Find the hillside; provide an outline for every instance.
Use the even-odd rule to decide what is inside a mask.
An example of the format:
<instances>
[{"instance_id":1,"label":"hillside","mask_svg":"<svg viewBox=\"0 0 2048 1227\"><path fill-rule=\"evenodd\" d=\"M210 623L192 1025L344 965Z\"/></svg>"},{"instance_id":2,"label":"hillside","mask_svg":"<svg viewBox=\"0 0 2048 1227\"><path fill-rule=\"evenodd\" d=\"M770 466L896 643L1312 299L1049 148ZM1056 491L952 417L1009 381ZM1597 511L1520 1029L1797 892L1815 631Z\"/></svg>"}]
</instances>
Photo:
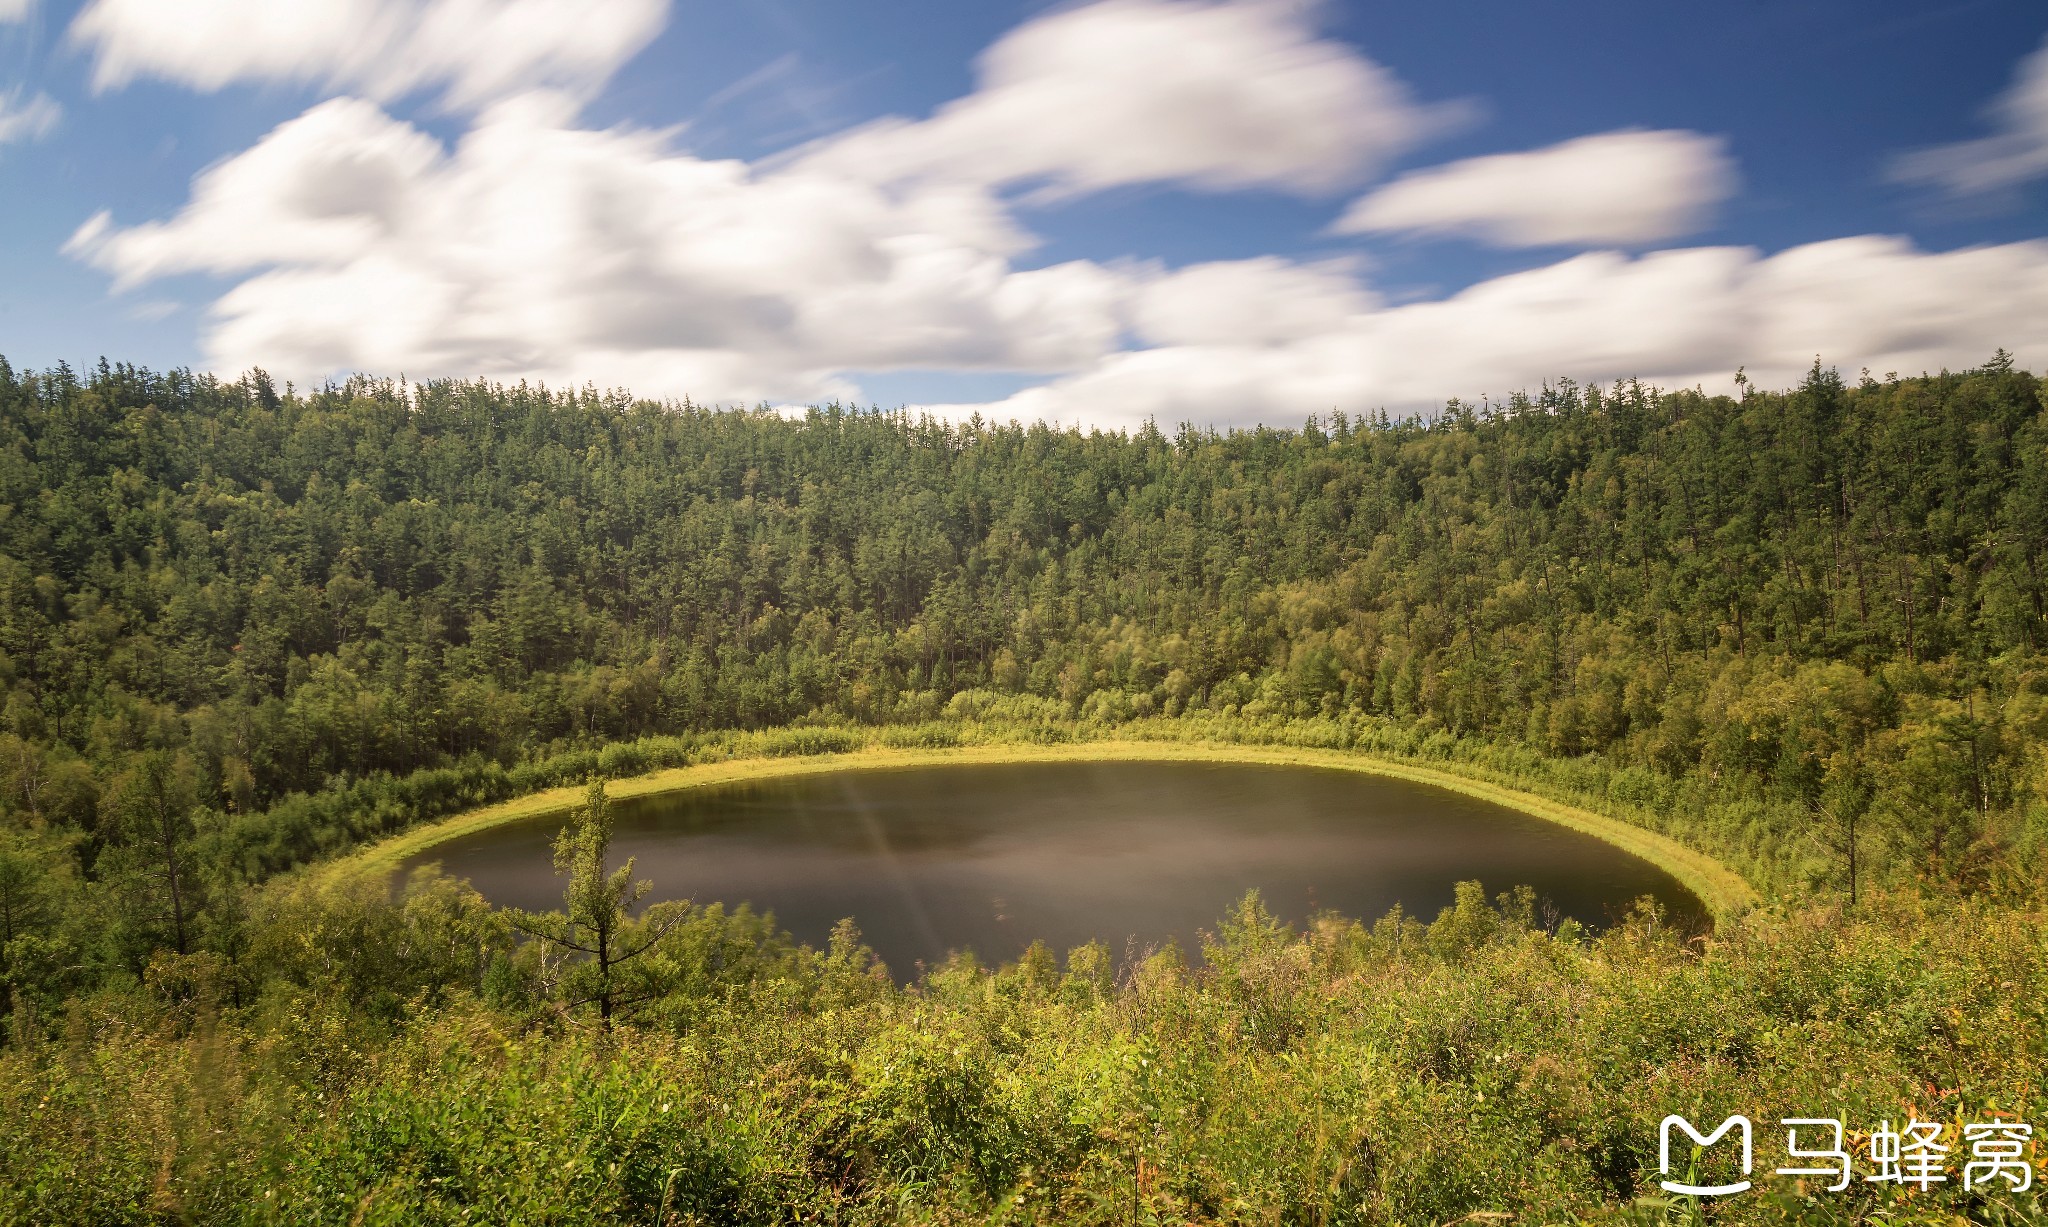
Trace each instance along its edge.
<instances>
[{"instance_id":1,"label":"hillside","mask_svg":"<svg viewBox=\"0 0 2048 1227\"><path fill-rule=\"evenodd\" d=\"M1296 430L1087 432L824 407L798 417L484 383L356 381L310 391L123 367L0 374L0 1131L28 1140L0 1159L0 1221L454 1221L466 1206L496 1221L977 1220L1447 1221L1473 1213L1640 1217L1660 1106L1703 1112L1746 1086L1760 1113L2037 1112L2048 1047L2040 903L2048 792L2048 386L2003 355L1961 374L1845 381L1819 364L1798 388L1726 396L1570 383L1421 421L1332 415ZM554 786L734 755L1109 736L1319 745L1426 763L1622 816L1739 870L1767 906L1688 946L1643 914L1603 935L1548 931L1512 896L1472 892L1437 921L1326 917L1291 933L1249 901L1193 963L1170 953L1122 970L1085 949L992 971L964 960L893 987L848 932L830 951L801 950L752 915L694 908L667 939L655 1003L614 1033L557 1002L538 953L470 891L429 880L407 895L281 874L430 818ZM1894 1190L1730 1203L1735 1220L1873 1213ZM2031 1214L1950 1188L1902 1205Z\"/></svg>"}]
</instances>

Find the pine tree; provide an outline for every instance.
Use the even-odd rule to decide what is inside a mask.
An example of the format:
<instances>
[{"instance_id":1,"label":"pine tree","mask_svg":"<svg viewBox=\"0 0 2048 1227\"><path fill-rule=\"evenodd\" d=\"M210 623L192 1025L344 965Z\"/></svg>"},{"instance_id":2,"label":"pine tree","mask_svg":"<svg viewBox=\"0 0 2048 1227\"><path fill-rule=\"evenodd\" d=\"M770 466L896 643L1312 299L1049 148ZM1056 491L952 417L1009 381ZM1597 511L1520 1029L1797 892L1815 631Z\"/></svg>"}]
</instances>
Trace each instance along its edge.
<instances>
[{"instance_id":1,"label":"pine tree","mask_svg":"<svg viewBox=\"0 0 2048 1227\"><path fill-rule=\"evenodd\" d=\"M633 881L634 860L630 858L616 871L606 872L613 827L612 808L601 779L589 783L584 801L558 835L553 858L557 873L567 875L563 910L540 913L514 910L509 917L514 929L551 946L570 966L559 981L559 993L569 1009L595 1004L602 1027L608 1030L619 1013L659 993L658 976L645 975L640 962L682 918L679 905L655 905L636 919L632 910L653 890L651 881Z\"/></svg>"}]
</instances>

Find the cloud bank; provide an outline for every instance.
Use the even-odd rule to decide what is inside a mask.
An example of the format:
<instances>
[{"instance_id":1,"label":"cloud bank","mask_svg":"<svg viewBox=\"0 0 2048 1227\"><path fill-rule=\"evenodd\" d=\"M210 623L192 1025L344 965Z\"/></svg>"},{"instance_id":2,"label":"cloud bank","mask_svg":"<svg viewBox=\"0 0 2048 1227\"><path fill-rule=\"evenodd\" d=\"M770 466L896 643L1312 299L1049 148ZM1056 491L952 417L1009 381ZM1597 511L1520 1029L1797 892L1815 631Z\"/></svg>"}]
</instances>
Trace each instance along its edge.
<instances>
[{"instance_id":1,"label":"cloud bank","mask_svg":"<svg viewBox=\"0 0 2048 1227\"><path fill-rule=\"evenodd\" d=\"M1087 262L1017 272L1007 258L1027 241L988 195L946 184L895 192L798 168L760 175L741 162L703 160L669 150L657 133L580 130L544 98L524 97L489 109L453 151L363 100L333 100L276 129L251 150L204 173L186 209L168 221L117 230L102 216L81 230L69 248L128 286L184 272L251 275L214 304L208 359L221 370L263 365L301 375L355 369L609 382L712 400L800 399L853 394L834 371L915 365L1057 372L1093 360L1115 342L1122 279Z\"/></svg>"},{"instance_id":2,"label":"cloud bank","mask_svg":"<svg viewBox=\"0 0 2048 1227\"><path fill-rule=\"evenodd\" d=\"M1933 254L1894 237L1862 236L1799 246L1771 256L1740 247L1669 250L1636 257L1601 251L1480 283L1443 300L1389 306L1373 302L1363 289L1328 271L1318 292L1305 295L1292 280L1308 271L1284 266L1202 265L1154 281L1139 298L1174 303L1174 321L1147 330L1151 347L1110 354L1088 369L990 406L947 406L948 413L1131 425L1149 418L1220 425L1299 421L1310 413L1430 410L1448 396L1500 398L1562 374L1599 379L1637 377L1664 385L1724 388L1739 365L1765 386L1795 383L1815 358L1907 374L1977 364L2000 339L2048 336L2048 240ZM1311 297L1325 308L1264 335L1234 327L1233 320L1296 311ZM1225 279L1235 287L1231 296L1196 299L1192 279Z\"/></svg>"},{"instance_id":3,"label":"cloud bank","mask_svg":"<svg viewBox=\"0 0 2048 1227\"><path fill-rule=\"evenodd\" d=\"M922 120L887 120L753 164L694 156L668 132L580 127L580 94L530 88L572 61L585 85L621 62L656 7L617 0L592 10L621 22L603 54L528 57L485 68L457 59L322 68L282 17L281 59L262 68L151 51L201 85L267 73L328 81L374 95L327 100L196 178L186 206L162 220L124 226L105 213L82 225L66 249L127 289L195 272L230 281L203 325L207 364L227 373L258 365L304 382L352 371L597 383L713 403L858 399L849 371L1025 371L1048 381L995 404L938 406L940 412L1125 425L1150 417L1230 425L1502 396L1559 375L1724 386L1739 365L1764 382L1794 381L1813 360L1906 373L1978 363L1992 347L2048 335L2048 241L1935 254L1897 237L1864 235L1769 253L1738 247L1586 252L1421 302L1373 286L1364 261L1264 257L1173 268L1138 259L1028 266L1036 242L1018 218L1030 200L1140 184L1317 195L1358 183L1449 120L1355 50L1317 36L1294 8L1265 1L1112 0L1039 18L1000 40L981 61L977 89ZM1507 245L1635 246L1688 232L1732 189L1736 172L1722 141L1690 132L1621 131L1409 173L1357 201L1337 228L1372 233L1460 233ZM365 47L454 10L457 0L319 0ZM374 100L429 84L479 107L459 140L446 145ZM235 9L240 0L157 0L156 9ZM520 0L462 0L484 25ZM143 70L99 44L109 82ZM141 0L98 0L86 17L141 5Z\"/></svg>"}]
</instances>

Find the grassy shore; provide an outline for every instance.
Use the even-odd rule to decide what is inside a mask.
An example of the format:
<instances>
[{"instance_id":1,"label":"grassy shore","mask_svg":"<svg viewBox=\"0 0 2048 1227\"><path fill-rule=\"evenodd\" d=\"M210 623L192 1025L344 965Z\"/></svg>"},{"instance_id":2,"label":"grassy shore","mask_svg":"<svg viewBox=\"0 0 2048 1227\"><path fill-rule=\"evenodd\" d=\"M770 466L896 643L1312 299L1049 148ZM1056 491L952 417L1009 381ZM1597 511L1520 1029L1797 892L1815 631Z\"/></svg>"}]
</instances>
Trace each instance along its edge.
<instances>
[{"instance_id":1,"label":"grassy shore","mask_svg":"<svg viewBox=\"0 0 2048 1227\"><path fill-rule=\"evenodd\" d=\"M1704 903L1717 920L1726 920L1756 905L1757 893L1739 874L1707 855L1660 834L1587 809L1457 773L1349 751L1200 742L1105 740L1051 745L999 744L936 748L898 748L876 745L849 752L792 757L755 757L694 764L614 781L609 793L622 799L756 780L845 771L927 766L1089 761L1188 761L1269 764L1338 769L1403 780L1460 794L1525 813L1601 839L1668 872ZM306 871L320 882L389 874L406 862L449 840L512 822L567 814L582 796L580 787L554 788L423 825Z\"/></svg>"}]
</instances>

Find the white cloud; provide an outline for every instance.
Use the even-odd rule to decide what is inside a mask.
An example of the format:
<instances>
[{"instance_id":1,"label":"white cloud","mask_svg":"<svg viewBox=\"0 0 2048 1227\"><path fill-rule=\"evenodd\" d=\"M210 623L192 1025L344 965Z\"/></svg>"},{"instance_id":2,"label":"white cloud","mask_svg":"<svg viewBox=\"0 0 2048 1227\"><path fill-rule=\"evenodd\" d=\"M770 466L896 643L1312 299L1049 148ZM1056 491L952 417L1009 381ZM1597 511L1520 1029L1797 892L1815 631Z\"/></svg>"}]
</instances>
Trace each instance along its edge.
<instances>
[{"instance_id":1,"label":"white cloud","mask_svg":"<svg viewBox=\"0 0 2048 1227\"><path fill-rule=\"evenodd\" d=\"M940 183L897 192L796 167L762 174L739 162L702 160L670 150L660 134L569 127L566 107L532 95L488 109L453 151L362 100L322 103L198 178L187 207L167 221L119 229L104 214L81 228L66 250L113 274L121 289L184 272L250 276L214 303L205 347L218 370L260 365L304 379L355 369L601 382L708 400L800 399L853 393L835 371L913 366L1058 371L1084 367L1116 343L1127 278L1086 261L1018 272L1008 259L1030 241L983 190Z\"/></svg>"},{"instance_id":2,"label":"white cloud","mask_svg":"<svg viewBox=\"0 0 2048 1227\"><path fill-rule=\"evenodd\" d=\"M1738 365L1768 384L1794 381L1813 360L1907 372L1979 362L1992 347L2048 335L2048 241L1934 254L1900 239L1866 235L1765 255L1743 247L1590 254L1477 284L1443 300L1389 304L1349 265L1263 257L1167 270L1135 262L1018 268L1032 244L1001 193L1017 185L1075 192L1148 181L1314 191L1343 181L1416 138L1434 119L1365 59L1320 40L1274 3L1109 0L1045 18L1002 40L983 63L983 88L924 122L872 126L759 166L692 157L658 132L577 128L575 94L524 91L484 106L453 148L360 98L326 101L198 177L185 207L166 219L122 228L106 213L80 227L66 251L111 274L119 290L190 272L234 281L207 312L202 345L216 371L259 365L306 382L349 371L589 382L702 401L793 402L858 396L845 372L911 369L1025 371L1058 377L999 404L947 408L1122 425L1147 417L1238 424L1343 409L1425 410L1449 396L1503 395L1556 376L1724 385ZM1500 241L1645 241L1719 198L1729 174L1719 142L1686 133L1614 133L1528 154L1456 164L1395 182L1364 213L1404 223L1475 229ZM382 80L444 83L461 99L490 98L529 69L414 68ZM334 70L286 55L267 74L368 81L345 55ZM456 0L376 1L378 13L454 12ZM89 15L142 0L99 0Z\"/></svg>"},{"instance_id":3,"label":"white cloud","mask_svg":"<svg viewBox=\"0 0 2048 1227\"><path fill-rule=\"evenodd\" d=\"M1141 339L1159 346L1280 345L1292 338L1328 332L1379 306L1376 299L1360 285L1348 266L1334 263L1304 266L1274 256L1193 265L1152 279L1132 298L1131 327Z\"/></svg>"},{"instance_id":4,"label":"white cloud","mask_svg":"<svg viewBox=\"0 0 2048 1227\"><path fill-rule=\"evenodd\" d=\"M1542 268L1485 281L1446 299L1383 308L1358 289L1354 309L1297 333L1231 336L1228 329L1161 330L1154 348L1109 354L1093 368L991 405L938 407L945 413L1131 425L1147 417L1228 425L1265 421L1298 422L1310 413L1428 410L1453 394L1472 401L1531 388L1560 375L1600 381L1639 376L1653 383L1726 389L1738 365L1766 386L1791 384L1820 356L1827 363L1905 373L1975 365L2000 343L2018 350L2048 333L2048 240L1929 254L1894 236L1859 236L1797 247L1768 257L1748 248L1695 248L1630 257L1614 252L1588 253ZM1296 308L1300 293L1262 271L1226 300L1230 312L1252 319ZM1187 284L1168 278L1146 292L1170 295ZM1272 293L1264 298L1247 288L1262 278ZM1320 296L1334 302L1341 287L1327 286Z\"/></svg>"},{"instance_id":5,"label":"white cloud","mask_svg":"<svg viewBox=\"0 0 2048 1227\"><path fill-rule=\"evenodd\" d=\"M1895 159L1891 169L1895 181L1938 186L1960 196L2009 188L2048 175L2048 40L2021 63L2013 83L1987 110L1996 131L1990 136L1913 152Z\"/></svg>"},{"instance_id":6,"label":"white cloud","mask_svg":"<svg viewBox=\"0 0 2048 1227\"><path fill-rule=\"evenodd\" d=\"M1031 244L989 188L939 179L887 186L830 173L816 160L768 169L680 154L655 132L579 130L562 102L533 95L491 107L453 150L361 100L324 103L198 179L185 209L165 221L120 229L104 215L81 228L68 249L129 286L192 271L242 279L212 306L205 343L212 366L230 373L255 364L306 381L349 370L597 382L707 401L801 401L858 395L843 372L915 368L1037 371L1064 377L998 404L945 409L1098 423L1294 421L1329 408L1423 410L1450 396L1503 395L1556 376L1723 385L1738 365L1766 384L1794 381L1812 360L1909 372L1978 362L1990 348L2048 334L2048 241L1930 254L1901 239L1864 235L1766 255L1734 247L1590 254L1482 282L1443 300L1388 304L1351 265L1265 257L1168 269L1076 262L1020 272L1013 260Z\"/></svg>"},{"instance_id":7,"label":"white cloud","mask_svg":"<svg viewBox=\"0 0 2048 1227\"><path fill-rule=\"evenodd\" d=\"M1317 38L1302 14L1306 6L1273 0L1109 0L1029 22L995 44L980 61L978 89L922 122L884 121L811 150L806 162L834 174L883 181L942 178L986 184L1038 183L1053 193L1082 192L1135 183L1175 181L1213 189L1272 187L1314 192L1342 187L1461 115L1462 107L1419 107L1391 74L1346 46Z\"/></svg>"},{"instance_id":8,"label":"white cloud","mask_svg":"<svg viewBox=\"0 0 2048 1227\"><path fill-rule=\"evenodd\" d=\"M108 215L97 216L73 239L72 250L93 251L95 263L117 274L117 291L164 275L198 271L224 275L282 263L339 264L365 254L405 225L405 213L415 206L419 181L443 156L434 139L389 118L371 103L342 99L320 104L244 153L207 170L195 182L191 201L174 220L110 234Z\"/></svg>"},{"instance_id":9,"label":"white cloud","mask_svg":"<svg viewBox=\"0 0 2048 1227\"><path fill-rule=\"evenodd\" d=\"M1533 151L1477 157L1409 173L1355 202L1332 229L1338 233L1398 232L1471 235L1502 246L1639 244L1666 239L1700 229L1714 206L1734 193L1737 172L1722 140L1687 131L1619 131L1580 138Z\"/></svg>"},{"instance_id":10,"label":"white cloud","mask_svg":"<svg viewBox=\"0 0 2048 1227\"><path fill-rule=\"evenodd\" d=\"M71 37L93 50L95 89L119 87L141 77L156 77L208 92L242 80L307 82L389 100L419 89L440 88L449 106L469 109L532 87L587 95L655 37L666 21L668 0L93 0L71 26Z\"/></svg>"},{"instance_id":11,"label":"white cloud","mask_svg":"<svg viewBox=\"0 0 2048 1227\"><path fill-rule=\"evenodd\" d=\"M38 140L52 132L62 118L62 108L45 94L37 93L24 99L19 89L0 95L0 146L18 142Z\"/></svg>"},{"instance_id":12,"label":"white cloud","mask_svg":"<svg viewBox=\"0 0 2048 1227\"><path fill-rule=\"evenodd\" d=\"M1308 190L1341 182L1418 138L1443 116L1415 105L1385 72L1345 47L1317 39L1296 11L1271 0L1110 0L1027 23L984 57L981 88L924 123L871 126L760 167L675 153L655 133L576 130L573 105L528 92L488 107L453 151L359 98L325 102L198 178L187 206L168 220L121 229L105 214L82 226L66 250L113 274L117 290L187 271L243 279L214 303L203 344L220 369L259 364L304 378L352 369L598 380L715 400L851 395L839 371L926 368L1059 372L1085 369L1118 344L1141 273L1082 261L1022 271L1012 261L1032 244L995 192L1016 183L1081 190L1164 178L1221 188L1268 184ZM100 73L112 81L137 71L137 46L203 85L254 73L305 77L325 63L312 45L380 45L456 0L392 9L387 0L322 0L306 12L263 3L247 15L255 32L221 53L211 37L186 36L190 49L101 41ZM141 36L113 18L154 11L142 0L98 0L78 25L87 38ZM332 79L409 82L427 79L417 67L375 75L345 55ZM1202 326L1155 297L1142 314L1149 329ZM1329 284L1328 275L1274 265L1260 275L1302 288Z\"/></svg>"},{"instance_id":13,"label":"white cloud","mask_svg":"<svg viewBox=\"0 0 2048 1227\"><path fill-rule=\"evenodd\" d=\"M11 22L25 20L33 7L33 0L0 0L0 22Z\"/></svg>"}]
</instances>

